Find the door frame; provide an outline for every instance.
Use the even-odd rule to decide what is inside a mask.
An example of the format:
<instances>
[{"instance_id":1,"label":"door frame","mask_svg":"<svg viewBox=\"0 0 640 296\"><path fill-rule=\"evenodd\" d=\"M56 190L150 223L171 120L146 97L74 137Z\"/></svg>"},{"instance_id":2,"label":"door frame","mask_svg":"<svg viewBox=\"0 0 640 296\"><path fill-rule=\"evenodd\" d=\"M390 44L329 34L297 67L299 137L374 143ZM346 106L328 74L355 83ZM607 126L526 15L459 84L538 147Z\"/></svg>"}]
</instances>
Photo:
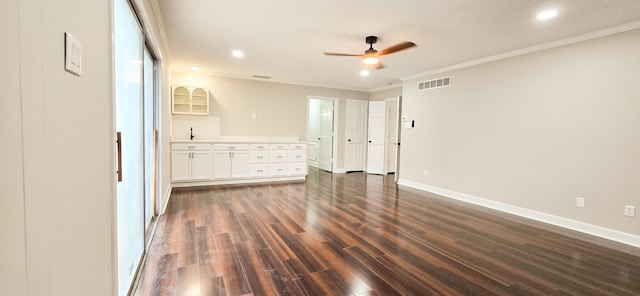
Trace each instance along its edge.
<instances>
[{"instance_id":1,"label":"door frame","mask_svg":"<svg viewBox=\"0 0 640 296\"><path fill-rule=\"evenodd\" d=\"M308 138L309 132L309 113L310 101L311 99L324 100L329 100L333 102L333 111L332 144L331 173L336 172L337 168L337 154L338 148L336 139L338 138L338 125L339 103L339 97L329 97L309 95L307 97L307 106L305 132L305 142Z\"/></svg>"},{"instance_id":2,"label":"door frame","mask_svg":"<svg viewBox=\"0 0 640 296\"><path fill-rule=\"evenodd\" d=\"M397 101L396 108L396 128L395 133L396 143L399 143L400 131L400 117L401 119L400 110L400 104L401 96L394 97L388 98L384 100L386 105L385 118L386 116L385 122L385 126L386 132L390 132L389 130L389 126L390 121L388 109L389 104L393 101ZM395 161L394 174L398 174L399 150L399 145L396 145ZM385 153L385 170L388 175L389 169L386 164L388 163L388 159L386 159L389 153ZM385 137L385 145L386 147L389 143L386 141L388 137ZM392 148L390 146L385 148L385 150Z\"/></svg>"}]
</instances>

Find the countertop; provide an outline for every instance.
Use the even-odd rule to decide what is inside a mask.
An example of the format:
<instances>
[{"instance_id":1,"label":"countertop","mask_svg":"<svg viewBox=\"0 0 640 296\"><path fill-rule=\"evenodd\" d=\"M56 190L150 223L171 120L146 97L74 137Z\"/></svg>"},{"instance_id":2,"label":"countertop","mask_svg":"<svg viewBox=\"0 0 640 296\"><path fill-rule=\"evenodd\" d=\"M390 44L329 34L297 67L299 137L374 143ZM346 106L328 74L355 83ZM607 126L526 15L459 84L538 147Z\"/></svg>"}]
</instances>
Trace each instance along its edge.
<instances>
[{"instance_id":1,"label":"countertop","mask_svg":"<svg viewBox=\"0 0 640 296\"><path fill-rule=\"evenodd\" d=\"M298 137L265 137L243 136L223 136L214 138L210 139L199 139L197 138L193 140L172 140L171 143L306 143L306 141L300 141Z\"/></svg>"}]
</instances>

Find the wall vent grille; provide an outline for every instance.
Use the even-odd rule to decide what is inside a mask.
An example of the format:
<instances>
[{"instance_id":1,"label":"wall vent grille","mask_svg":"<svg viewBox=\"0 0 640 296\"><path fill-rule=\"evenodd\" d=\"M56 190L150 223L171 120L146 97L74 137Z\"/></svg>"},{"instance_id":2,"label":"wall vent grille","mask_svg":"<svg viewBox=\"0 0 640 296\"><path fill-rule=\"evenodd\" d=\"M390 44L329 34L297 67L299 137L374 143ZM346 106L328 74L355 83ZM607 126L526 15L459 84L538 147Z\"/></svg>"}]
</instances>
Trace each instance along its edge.
<instances>
[{"instance_id":1,"label":"wall vent grille","mask_svg":"<svg viewBox=\"0 0 640 296\"><path fill-rule=\"evenodd\" d=\"M451 79L451 77L446 77L442 78L434 79L433 80L421 82L418 83L418 89L419 91L438 88L451 86L450 85Z\"/></svg>"}]
</instances>

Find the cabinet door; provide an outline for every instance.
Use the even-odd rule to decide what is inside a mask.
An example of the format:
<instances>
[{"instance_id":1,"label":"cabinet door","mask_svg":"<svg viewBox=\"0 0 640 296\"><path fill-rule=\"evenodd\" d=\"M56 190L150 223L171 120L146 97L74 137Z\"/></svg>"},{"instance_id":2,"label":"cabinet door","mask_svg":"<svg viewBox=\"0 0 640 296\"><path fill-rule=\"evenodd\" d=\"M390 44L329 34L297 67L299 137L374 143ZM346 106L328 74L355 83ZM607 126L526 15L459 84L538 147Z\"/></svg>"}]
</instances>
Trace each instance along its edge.
<instances>
[{"instance_id":1,"label":"cabinet door","mask_svg":"<svg viewBox=\"0 0 640 296\"><path fill-rule=\"evenodd\" d=\"M171 160L171 172L172 181L189 181L191 178L191 171L190 164L191 160L189 151L173 151L171 155L172 155Z\"/></svg>"},{"instance_id":2,"label":"cabinet door","mask_svg":"<svg viewBox=\"0 0 640 296\"><path fill-rule=\"evenodd\" d=\"M192 151L191 168L191 180L210 180L212 176L211 157L211 151Z\"/></svg>"},{"instance_id":3,"label":"cabinet door","mask_svg":"<svg viewBox=\"0 0 640 296\"><path fill-rule=\"evenodd\" d=\"M248 151L232 151L232 158L231 178L249 178L249 156Z\"/></svg>"},{"instance_id":4,"label":"cabinet door","mask_svg":"<svg viewBox=\"0 0 640 296\"><path fill-rule=\"evenodd\" d=\"M227 151L213 151L213 179L229 179L232 177L231 172L232 159L231 158L231 152Z\"/></svg>"}]
</instances>

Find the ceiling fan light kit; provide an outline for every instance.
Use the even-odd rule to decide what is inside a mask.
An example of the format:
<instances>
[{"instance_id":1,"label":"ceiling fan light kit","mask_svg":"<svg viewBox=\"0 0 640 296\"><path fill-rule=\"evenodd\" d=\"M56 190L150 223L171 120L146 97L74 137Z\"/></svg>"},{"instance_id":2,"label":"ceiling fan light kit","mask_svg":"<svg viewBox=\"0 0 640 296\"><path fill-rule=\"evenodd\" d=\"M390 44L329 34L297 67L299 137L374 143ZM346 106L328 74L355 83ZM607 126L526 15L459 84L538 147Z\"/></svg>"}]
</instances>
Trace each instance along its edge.
<instances>
[{"instance_id":1,"label":"ceiling fan light kit","mask_svg":"<svg viewBox=\"0 0 640 296\"><path fill-rule=\"evenodd\" d=\"M382 64L379 61L379 57L417 46L412 42L406 41L384 49L380 51L378 51L373 48L373 44L377 43L378 37L376 36L368 36L364 39L366 43L369 44L369 48L362 54L351 54L337 53L325 52L324 55L337 56L355 56L359 57L363 59L363 63L367 65L378 65L375 69L379 69L383 68Z\"/></svg>"},{"instance_id":2,"label":"ceiling fan light kit","mask_svg":"<svg viewBox=\"0 0 640 296\"><path fill-rule=\"evenodd\" d=\"M363 58L363 60L364 64L371 65L377 64L379 61L379 59L375 56L367 56Z\"/></svg>"}]
</instances>

